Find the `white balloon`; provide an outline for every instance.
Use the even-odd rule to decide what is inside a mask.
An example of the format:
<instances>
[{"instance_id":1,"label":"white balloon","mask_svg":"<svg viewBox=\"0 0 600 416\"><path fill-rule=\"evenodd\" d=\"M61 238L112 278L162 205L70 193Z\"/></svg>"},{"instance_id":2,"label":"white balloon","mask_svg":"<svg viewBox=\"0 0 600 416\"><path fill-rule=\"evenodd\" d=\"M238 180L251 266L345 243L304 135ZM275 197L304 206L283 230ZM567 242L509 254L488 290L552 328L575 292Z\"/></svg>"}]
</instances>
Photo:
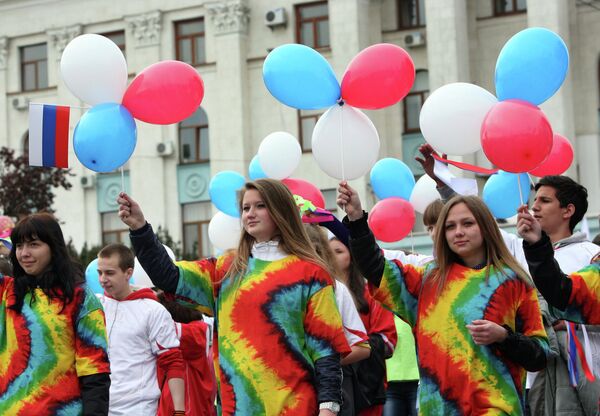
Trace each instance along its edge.
<instances>
[{"instance_id":1,"label":"white balloon","mask_svg":"<svg viewBox=\"0 0 600 416\"><path fill-rule=\"evenodd\" d=\"M313 131L312 140L312 153L319 167L330 176L337 179L349 180L358 178L368 173L378 158L380 144L377 130L369 118L363 113L357 109L347 105L335 105L325 112L318 120Z\"/></svg>"},{"instance_id":2,"label":"white balloon","mask_svg":"<svg viewBox=\"0 0 600 416\"><path fill-rule=\"evenodd\" d=\"M414 187L409 200L417 212L423 214L427 206L431 203L440 198L440 196L436 188L436 182L427 175L424 175L419 178Z\"/></svg>"},{"instance_id":3,"label":"white balloon","mask_svg":"<svg viewBox=\"0 0 600 416\"><path fill-rule=\"evenodd\" d=\"M224 251L231 249L237 248L240 239L241 231L241 224L239 218L232 217L222 212L217 212L210 222L208 228L208 233L211 243L217 248Z\"/></svg>"},{"instance_id":4,"label":"white balloon","mask_svg":"<svg viewBox=\"0 0 600 416\"><path fill-rule=\"evenodd\" d=\"M425 140L435 149L439 152L455 155L464 155L475 152L481 149L480 132L484 118L493 105L498 102L497 98L487 90L472 84L459 82L445 85L434 91L427 99L421 108L420 117L420 127Z\"/></svg>"},{"instance_id":5,"label":"white balloon","mask_svg":"<svg viewBox=\"0 0 600 416\"><path fill-rule=\"evenodd\" d=\"M262 169L269 178L278 179L284 179L290 176L297 167L301 159L302 151L298 140L292 135L286 132L278 131L270 134L263 139L258 150L258 155Z\"/></svg>"},{"instance_id":6,"label":"white balloon","mask_svg":"<svg viewBox=\"0 0 600 416\"><path fill-rule=\"evenodd\" d=\"M134 270L131 279L132 284L137 287L150 288L155 286L146 272L141 265L136 256L135 261ZM169 256L172 261L175 261L175 256L173 251L169 246L163 245Z\"/></svg>"},{"instance_id":7,"label":"white balloon","mask_svg":"<svg viewBox=\"0 0 600 416\"><path fill-rule=\"evenodd\" d=\"M60 65L61 76L70 91L77 97L92 106L103 103L120 103L126 89L128 76L126 62L123 54L117 45L109 39L103 36L95 34L84 34L73 39L65 48L62 54Z\"/></svg>"}]
</instances>

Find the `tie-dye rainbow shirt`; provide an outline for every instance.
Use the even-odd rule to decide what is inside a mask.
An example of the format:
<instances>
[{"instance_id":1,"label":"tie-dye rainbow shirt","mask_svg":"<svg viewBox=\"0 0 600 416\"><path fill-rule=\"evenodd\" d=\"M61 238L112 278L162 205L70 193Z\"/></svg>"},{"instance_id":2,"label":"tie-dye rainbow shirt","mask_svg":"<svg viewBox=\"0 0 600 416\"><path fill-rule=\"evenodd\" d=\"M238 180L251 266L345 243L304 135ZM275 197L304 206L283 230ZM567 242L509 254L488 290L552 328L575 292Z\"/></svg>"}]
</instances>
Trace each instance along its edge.
<instances>
[{"instance_id":1,"label":"tie-dye rainbow shirt","mask_svg":"<svg viewBox=\"0 0 600 416\"><path fill-rule=\"evenodd\" d=\"M318 359L336 353L344 354L350 352L344 333L330 278L324 270L293 255L280 260L268 261L250 258L247 272L239 284L229 279L222 281L230 259L221 258L194 262L179 262L180 276L176 294L180 301L211 315L215 314L218 334L218 375L223 415L317 415L318 409L315 382L314 364Z\"/></svg>"},{"instance_id":2,"label":"tie-dye rainbow shirt","mask_svg":"<svg viewBox=\"0 0 600 416\"><path fill-rule=\"evenodd\" d=\"M434 268L432 262L424 268L402 264L397 261L386 261L383 277L379 288L370 287L375 298L410 324L415 335L420 375L419 412L425 415L519 415L523 413L523 391L526 372L522 367L506 358L494 347L475 344L466 327L474 320L485 319L501 325L507 325L514 331L530 336L544 348L548 348L547 339L542 323L536 291L527 285L508 269L503 273L491 273L488 282L485 276L486 269L476 270L455 264L451 267L444 289L438 295L436 285L422 278Z\"/></svg>"},{"instance_id":3,"label":"tie-dye rainbow shirt","mask_svg":"<svg viewBox=\"0 0 600 416\"><path fill-rule=\"evenodd\" d=\"M566 320L593 325L600 325L600 254L593 259L591 264L580 270L569 275L572 282L572 290L566 310L563 312L553 307L553 312L556 316Z\"/></svg>"},{"instance_id":4,"label":"tie-dye rainbow shirt","mask_svg":"<svg viewBox=\"0 0 600 416\"><path fill-rule=\"evenodd\" d=\"M84 286L77 287L73 301L61 312L62 302L48 298L41 289L35 289L35 300L31 303L31 294L26 294L21 314L7 308L14 303L13 278L0 276L0 415L81 415L83 411L78 377L110 372L108 357L104 314L98 300L91 291Z\"/></svg>"}]
</instances>

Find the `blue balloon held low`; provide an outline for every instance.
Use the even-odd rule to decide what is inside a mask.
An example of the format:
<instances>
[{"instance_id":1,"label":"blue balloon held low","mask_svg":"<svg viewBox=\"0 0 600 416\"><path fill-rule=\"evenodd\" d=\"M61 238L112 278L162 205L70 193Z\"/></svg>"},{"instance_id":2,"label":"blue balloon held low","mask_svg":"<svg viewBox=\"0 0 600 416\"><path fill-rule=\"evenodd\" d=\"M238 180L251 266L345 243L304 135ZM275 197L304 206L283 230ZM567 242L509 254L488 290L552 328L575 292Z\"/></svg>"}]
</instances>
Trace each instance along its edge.
<instances>
[{"instance_id":1,"label":"blue balloon held low","mask_svg":"<svg viewBox=\"0 0 600 416\"><path fill-rule=\"evenodd\" d=\"M127 109L121 105L112 103L106 103L95 106L83 115L77 125L74 132L73 143L74 150L78 159L86 168L98 172L112 172L127 162L135 149L137 132L135 121Z\"/></svg>"},{"instance_id":2,"label":"blue balloon held low","mask_svg":"<svg viewBox=\"0 0 600 416\"><path fill-rule=\"evenodd\" d=\"M264 178L267 178L267 176L262 169L259 159L258 155L255 155L250 162L248 172L249 170L249 177L252 181L253 180Z\"/></svg>"},{"instance_id":3,"label":"blue balloon held low","mask_svg":"<svg viewBox=\"0 0 600 416\"><path fill-rule=\"evenodd\" d=\"M373 190L375 194L379 199L383 199L393 197L399 197L408 201L415 185L415 180L412 172L408 166L403 162L394 158L385 158L378 161L371 170L370 179Z\"/></svg>"},{"instance_id":4,"label":"blue balloon held low","mask_svg":"<svg viewBox=\"0 0 600 416\"><path fill-rule=\"evenodd\" d=\"M286 44L276 48L268 54L263 65L263 80L268 90L277 100L291 107L304 110L325 108L334 105L341 96L340 86L330 65L326 59L316 51L308 46L297 44Z\"/></svg>"},{"instance_id":5,"label":"blue balloon held low","mask_svg":"<svg viewBox=\"0 0 600 416\"><path fill-rule=\"evenodd\" d=\"M238 204L237 192L243 187L246 181L242 175L234 171L223 171L216 174L211 180L209 184L209 193L212 203L221 211L228 215L239 218L240 214Z\"/></svg>"},{"instance_id":6,"label":"blue balloon held low","mask_svg":"<svg viewBox=\"0 0 600 416\"><path fill-rule=\"evenodd\" d=\"M521 200L517 178L520 180L523 203L527 203L530 190L530 184L528 175L526 173L516 174L500 171L498 173L490 176L485 185L483 191L482 198L492 213L494 217L501 219L509 218L517 214L517 209L521 204Z\"/></svg>"},{"instance_id":7,"label":"blue balloon held low","mask_svg":"<svg viewBox=\"0 0 600 416\"><path fill-rule=\"evenodd\" d=\"M520 99L538 105L550 98L561 86L566 76L569 64L569 56L567 48L562 38L555 33L545 28L536 27L526 29L516 34L504 45L497 59L495 74L496 95L500 101L511 99Z\"/></svg>"},{"instance_id":8,"label":"blue balloon held low","mask_svg":"<svg viewBox=\"0 0 600 416\"><path fill-rule=\"evenodd\" d=\"M97 271L98 265L98 259L94 259L94 260L90 262L85 271L85 277L87 286L91 289L93 293L98 294L102 294L104 291L100 284L99 280L98 269Z\"/></svg>"}]
</instances>

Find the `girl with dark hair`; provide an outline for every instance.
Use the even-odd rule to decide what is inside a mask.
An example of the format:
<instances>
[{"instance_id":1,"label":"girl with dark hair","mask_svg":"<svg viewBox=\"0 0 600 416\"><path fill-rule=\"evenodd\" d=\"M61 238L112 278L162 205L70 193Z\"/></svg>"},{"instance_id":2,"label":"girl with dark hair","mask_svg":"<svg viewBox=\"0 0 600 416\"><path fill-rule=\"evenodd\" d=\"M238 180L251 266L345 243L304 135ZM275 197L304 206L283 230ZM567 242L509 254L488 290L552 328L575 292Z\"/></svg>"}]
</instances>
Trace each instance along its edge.
<instances>
[{"instance_id":1,"label":"girl with dark hair","mask_svg":"<svg viewBox=\"0 0 600 416\"><path fill-rule=\"evenodd\" d=\"M304 229L292 193L278 180L260 179L246 184L240 191L241 233L237 251L217 259L172 263L147 222L138 204L125 194L118 196L119 216L130 227L132 244L140 262L154 283L166 292L175 294L180 301L216 318L216 340L219 368L218 374L223 415L313 415L330 416L338 413L341 402L341 385L340 356L351 352L343 332L340 315L335 303L331 276L327 272L327 267L312 247Z\"/></svg>"},{"instance_id":2,"label":"girl with dark hair","mask_svg":"<svg viewBox=\"0 0 600 416\"><path fill-rule=\"evenodd\" d=\"M477 197L454 197L443 207L436 225L435 260L421 267L385 259L369 228L356 191L343 182L339 186L338 204L345 206L347 215L343 222L349 227L351 251L362 273L368 278L373 297L413 326L416 341L418 361L421 376L420 413L452 415L485 414L519 415L524 413L524 388L526 371L538 371L546 365L548 342L542 323L536 291L528 276L505 246L496 222L483 202Z\"/></svg>"},{"instance_id":3,"label":"girl with dark hair","mask_svg":"<svg viewBox=\"0 0 600 416\"><path fill-rule=\"evenodd\" d=\"M27 216L16 225L11 236L13 245L10 255L14 270L14 277L0 276L0 414L23 415L106 415L108 411L108 401L110 382L104 314L99 301L84 283L82 270L69 256L60 226L51 214L41 213Z\"/></svg>"}]
</instances>

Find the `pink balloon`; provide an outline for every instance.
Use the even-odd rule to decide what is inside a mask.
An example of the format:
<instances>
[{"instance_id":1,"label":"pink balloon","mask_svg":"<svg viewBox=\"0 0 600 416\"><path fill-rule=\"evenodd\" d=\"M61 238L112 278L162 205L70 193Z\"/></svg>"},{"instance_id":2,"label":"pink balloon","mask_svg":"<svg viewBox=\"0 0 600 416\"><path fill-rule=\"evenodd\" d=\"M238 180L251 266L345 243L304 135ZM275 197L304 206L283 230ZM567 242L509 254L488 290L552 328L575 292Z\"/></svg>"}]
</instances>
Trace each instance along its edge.
<instances>
[{"instance_id":1,"label":"pink balloon","mask_svg":"<svg viewBox=\"0 0 600 416\"><path fill-rule=\"evenodd\" d=\"M314 185L309 182L302 179L286 178L281 181L288 187L292 194L300 196L306 200L310 201L317 207L321 208L325 208L325 201L322 192Z\"/></svg>"},{"instance_id":2,"label":"pink balloon","mask_svg":"<svg viewBox=\"0 0 600 416\"><path fill-rule=\"evenodd\" d=\"M412 229L415 223L415 213L411 204L407 201L398 197L392 197L381 200L375 204L370 213L368 219L369 226L373 232L376 238L384 242L392 242L399 241L406 237Z\"/></svg>"},{"instance_id":3,"label":"pink balloon","mask_svg":"<svg viewBox=\"0 0 600 416\"><path fill-rule=\"evenodd\" d=\"M200 105L204 94L204 87L202 79L195 68L183 62L168 60L150 65L137 75L125 92L122 103L131 113L135 118L148 123L157 124L170 124L180 122L193 114Z\"/></svg>"},{"instance_id":4,"label":"pink balloon","mask_svg":"<svg viewBox=\"0 0 600 416\"><path fill-rule=\"evenodd\" d=\"M574 156L574 151L572 146L568 139L556 133L553 136L553 144L549 155L545 161L536 168L530 171L529 173L535 176L540 177L551 175L561 175L571 166Z\"/></svg>"},{"instance_id":5,"label":"pink balloon","mask_svg":"<svg viewBox=\"0 0 600 416\"><path fill-rule=\"evenodd\" d=\"M415 79L415 68L411 57L405 50L396 45L383 43L370 46L356 55L350 63L343 77L341 85L342 99L351 106L363 109L378 109L393 105L405 97L412 87Z\"/></svg>"},{"instance_id":6,"label":"pink balloon","mask_svg":"<svg viewBox=\"0 0 600 416\"><path fill-rule=\"evenodd\" d=\"M552 147L553 133L549 122L544 114L537 106L521 100L506 100L493 105L483 121L481 129L481 140L483 151L491 163L503 170L513 173L528 172L540 165L548 156Z\"/></svg>"}]
</instances>

